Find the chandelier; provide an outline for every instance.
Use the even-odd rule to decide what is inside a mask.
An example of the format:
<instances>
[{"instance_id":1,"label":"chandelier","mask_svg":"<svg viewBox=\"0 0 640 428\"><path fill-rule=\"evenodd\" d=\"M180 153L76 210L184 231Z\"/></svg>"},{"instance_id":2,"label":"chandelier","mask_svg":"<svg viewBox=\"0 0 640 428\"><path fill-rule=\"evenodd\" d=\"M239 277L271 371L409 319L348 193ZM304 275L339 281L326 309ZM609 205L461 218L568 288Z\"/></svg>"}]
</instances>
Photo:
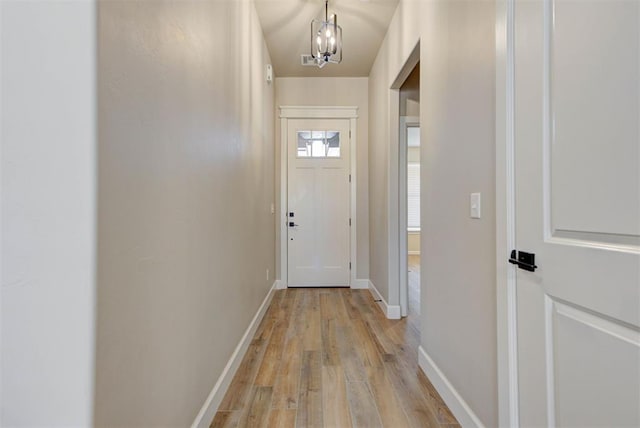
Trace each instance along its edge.
<instances>
[{"instance_id":1,"label":"chandelier","mask_svg":"<svg viewBox=\"0 0 640 428\"><path fill-rule=\"evenodd\" d=\"M325 0L325 20L313 20L311 23L311 55L318 67L323 68L326 64L331 63L339 64L342 60L342 31L341 27L337 25L337 14L332 14L330 18L328 15L328 0Z\"/></svg>"}]
</instances>

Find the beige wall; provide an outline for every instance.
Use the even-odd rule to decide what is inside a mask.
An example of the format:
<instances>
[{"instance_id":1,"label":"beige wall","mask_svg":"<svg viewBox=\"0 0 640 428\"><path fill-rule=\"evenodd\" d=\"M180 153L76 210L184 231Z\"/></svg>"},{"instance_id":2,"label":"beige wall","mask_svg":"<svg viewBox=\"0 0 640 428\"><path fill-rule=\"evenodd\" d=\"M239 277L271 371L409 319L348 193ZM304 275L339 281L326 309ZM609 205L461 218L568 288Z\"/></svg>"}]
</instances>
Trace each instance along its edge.
<instances>
[{"instance_id":1,"label":"beige wall","mask_svg":"<svg viewBox=\"0 0 640 428\"><path fill-rule=\"evenodd\" d=\"M420 254L420 245L421 237L420 239L421 232L410 231L407 235L407 241L408 251L409 255L413 255Z\"/></svg>"},{"instance_id":2,"label":"beige wall","mask_svg":"<svg viewBox=\"0 0 640 428\"><path fill-rule=\"evenodd\" d=\"M408 116L419 117L420 90L420 64L418 63L413 69L400 88L400 116Z\"/></svg>"},{"instance_id":3,"label":"beige wall","mask_svg":"<svg viewBox=\"0 0 640 428\"><path fill-rule=\"evenodd\" d=\"M357 270L356 274L358 279L369 279L369 253L368 180L368 78L342 78L277 78L275 82L276 90L276 109L281 106L358 106L356 162L357 175L356 179L357 191L356 211L357 215ZM276 159L280 160L280 138L276 137ZM280 136L280 119L276 117L276 135ZM277 234L277 254L279 259L280 250L279 228ZM279 161L276 168L277 184L280 180ZM278 208L280 194L277 188ZM281 218L278 213L277 218Z\"/></svg>"},{"instance_id":4,"label":"beige wall","mask_svg":"<svg viewBox=\"0 0 640 428\"><path fill-rule=\"evenodd\" d=\"M388 302L388 278L389 238L388 209L389 211L388 194L389 168L388 161L389 111L388 76L383 64L379 54L377 61L380 70L376 72L375 64L369 79L369 212L369 235L370 247L369 278Z\"/></svg>"},{"instance_id":5,"label":"beige wall","mask_svg":"<svg viewBox=\"0 0 640 428\"><path fill-rule=\"evenodd\" d=\"M419 163L421 162L420 155L420 147L408 147L407 154L407 160L408 162Z\"/></svg>"},{"instance_id":6,"label":"beige wall","mask_svg":"<svg viewBox=\"0 0 640 428\"><path fill-rule=\"evenodd\" d=\"M420 2L411 0L401 0L371 73L369 83L370 117L370 253L371 279L384 296L389 290L388 267L388 176L390 124L391 117L390 88L412 50L420 40L421 85L420 96L422 180L422 240L421 345L484 424L496 427L498 420L497 400L495 262L494 63L495 2L473 0ZM480 191L483 197L483 219L469 219L468 194ZM460 269L460 260L469 261L464 269Z\"/></svg>"},{"instance_id":7,"label":"beige wall","mask_svg":"<svg viewBox=\"0 0 640 428\"><path fill-rule=\"evenodd\" d=\"M95 423L100 426L190 426L274 281L274 218L269 208L274 199L274 89L264 79L265 65L270 62L253 4L245 1L129 1L101 1L99 7L99 177L97 342Z\"/></svg>"}]
</instances>

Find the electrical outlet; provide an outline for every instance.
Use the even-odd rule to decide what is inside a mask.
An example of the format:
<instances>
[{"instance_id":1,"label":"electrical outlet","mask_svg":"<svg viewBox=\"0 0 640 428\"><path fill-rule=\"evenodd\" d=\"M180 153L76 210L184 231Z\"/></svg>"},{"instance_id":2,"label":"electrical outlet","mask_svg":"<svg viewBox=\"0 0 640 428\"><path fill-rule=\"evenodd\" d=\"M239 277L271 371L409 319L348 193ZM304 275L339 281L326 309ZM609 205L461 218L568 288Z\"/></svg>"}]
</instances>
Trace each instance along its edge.
<instances>
[{"instance_id":1,"label":"electrical outlet","mask_svg":"<svg viewBox=\"0 0 640 428\"><path fill-rule=\"evenodd\" d=\"M266 280L268 281L270 277L270 273L269 269L266 269Z\"/></svg>"},{"instance_id":2,"label":"electrical outlet","mask_svg":"<svg viewBox=\"0 0 640 428\"><path fill-rule=\"evenodd\" d=\"M270 210L271 210L271 214L275 214L275 207L274 203L271 203Z\"/></svg>"}]
</instances>

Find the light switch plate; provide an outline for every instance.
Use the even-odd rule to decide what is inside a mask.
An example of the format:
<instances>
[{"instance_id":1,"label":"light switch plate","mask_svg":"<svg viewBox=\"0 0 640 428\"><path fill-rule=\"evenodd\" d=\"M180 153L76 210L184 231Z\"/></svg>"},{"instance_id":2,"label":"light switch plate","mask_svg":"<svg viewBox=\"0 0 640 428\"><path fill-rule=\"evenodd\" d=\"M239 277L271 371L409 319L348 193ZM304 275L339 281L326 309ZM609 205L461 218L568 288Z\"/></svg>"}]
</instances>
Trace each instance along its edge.
<instances>
[{"instance_id":1,"label":"light switch plate","mask_svg":"<svg viewBox=\"0 0 640 428\"><path fill-rule=\"evenodd\" d=\"M470 217L476 219L480 219L481 217L481 194L479 193L474 193L470 194Z\"/></svg>"}]
</instances>

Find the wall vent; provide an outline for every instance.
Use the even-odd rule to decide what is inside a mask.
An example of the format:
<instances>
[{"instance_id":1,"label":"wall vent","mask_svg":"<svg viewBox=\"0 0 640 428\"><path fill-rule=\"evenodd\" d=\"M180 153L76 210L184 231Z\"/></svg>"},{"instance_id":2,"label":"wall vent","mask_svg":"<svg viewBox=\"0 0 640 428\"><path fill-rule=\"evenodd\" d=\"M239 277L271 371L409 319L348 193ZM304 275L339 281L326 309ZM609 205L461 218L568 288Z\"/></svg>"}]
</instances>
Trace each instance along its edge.
<instances>
[{"instance_id":1,"label":"wall vent","mask_svg":"<svg viewBox=\"0 0 640 428\"><path fill-rule=\"evenodd\" d=\"M309 54L302 54L301 57L301 65L304 66L315 66L316 64L314 58Z\"/></svg>"}]
</instances>

